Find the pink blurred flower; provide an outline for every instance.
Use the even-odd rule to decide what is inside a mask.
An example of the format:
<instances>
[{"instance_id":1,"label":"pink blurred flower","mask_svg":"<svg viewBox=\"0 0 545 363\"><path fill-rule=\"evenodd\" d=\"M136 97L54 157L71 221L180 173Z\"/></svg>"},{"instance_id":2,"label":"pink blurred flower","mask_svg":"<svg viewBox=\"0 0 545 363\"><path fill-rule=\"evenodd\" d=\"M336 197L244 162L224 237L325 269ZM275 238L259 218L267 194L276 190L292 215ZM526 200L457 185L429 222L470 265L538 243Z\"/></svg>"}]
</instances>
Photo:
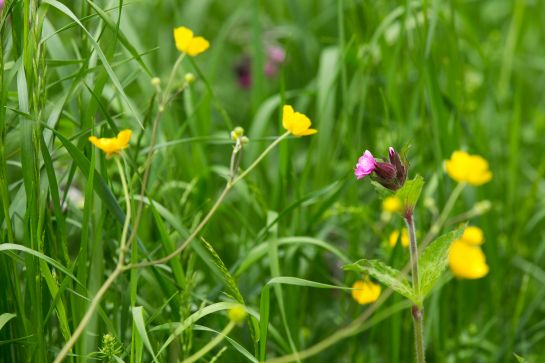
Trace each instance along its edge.
<instances>
[{"instance_id":1,"label":"pink blurred flower","mask_svg":"<svg viewBox=\"0 0 545 363\"><path fill-rule=\"evenodd\" d=\"M264 66L264 71L266 76L270 78L274 77L278 73L279 67L285 60L285 53L284 49L278 46L270 46L267 50L267 60Z\"/></svg>"},{"instance_id":2,"label":"pink blurred flower","mask_svg":"<svg viewBox=\"0 0 545 363\"><path fill-rule=\"evenodd\" d=\"M285 62L286 55L285 51L282 47L274 45L275 46L267 46L265 63L263 66L263 72L267 78L273 78L277 75L281 65ZM234 69L239 86L244 89L249 89L252 84L252 74L251 69L252 65L252 59L247 55L243 55L235 66Z\"/></svg>"},{"instance_id":3,"label":"pink blurred flower","mask_svg":"<svg viewBox=\"0 0 545 363\"><path fill-rule=\"evenodd\" d=\"M4 0L0 0L0 11L1 11L4 5Z\"/></svg>"},{"instance_id":4,"label":"pink blurred flower","mask_svg":"<svg viewBox=\"0 0 545 363\"><path fill-rule=\"evenodd\" d=\"M365 150L364 154L359 158L354 171L356 177L359 179L371 174L375 170L377 163L375 159L369 150Z\"/></svg>"}]
</instances>

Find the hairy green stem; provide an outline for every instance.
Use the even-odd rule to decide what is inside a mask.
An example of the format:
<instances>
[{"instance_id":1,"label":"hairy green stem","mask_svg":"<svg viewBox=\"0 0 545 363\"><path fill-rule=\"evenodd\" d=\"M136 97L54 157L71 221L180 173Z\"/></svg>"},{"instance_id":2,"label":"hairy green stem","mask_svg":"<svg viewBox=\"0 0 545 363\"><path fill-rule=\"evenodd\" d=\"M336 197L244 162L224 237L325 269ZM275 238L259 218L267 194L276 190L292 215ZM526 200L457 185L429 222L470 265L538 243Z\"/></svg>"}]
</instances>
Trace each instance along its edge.
<instances>
[{"instance_id":1,"label":"hairy green stem","mask_svg":"<svg viewBox=\"0 0 545 363\"><path fill-rule=\"evenodd\" d=\"M404 218L406 223L410 241L410 259L412 283L415 294L420 300L420 286L418 264L418 249L416 237L416 230L414 220L414 215L412 210L404 216ZM416 353L416 363L425 363L424 335L423 334L423 312L422 301L412 307L412 312L414 327L414 333Z\"/></svg>"}]
</instances>

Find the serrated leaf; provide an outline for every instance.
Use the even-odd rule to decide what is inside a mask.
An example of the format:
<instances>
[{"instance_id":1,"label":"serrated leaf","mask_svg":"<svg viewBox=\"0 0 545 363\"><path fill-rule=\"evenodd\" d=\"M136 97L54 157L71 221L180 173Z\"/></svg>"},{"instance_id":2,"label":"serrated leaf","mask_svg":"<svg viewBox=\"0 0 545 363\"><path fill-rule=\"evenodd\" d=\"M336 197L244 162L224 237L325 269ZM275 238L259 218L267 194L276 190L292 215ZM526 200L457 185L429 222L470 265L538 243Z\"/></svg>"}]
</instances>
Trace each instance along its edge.
<instances>
[{"instance_id":1,"label":"serrated leaf","mask_svg":"<svg viewBox=\"0 0 545 363\"><path fill-rule=\"evenodd\" d=\"M362 259L352 264L343 266L344 270L349 270L363 272L370 275L375 278L383 284L417 304L419 304L419 300L409 283L406 277L399 271L389 266L378 260L370 260Z\"/></svg>"},{"instance_id":2,"label":"serrated leaf","mask_svg":"<svg viewBox=\"0 0 545 363\"><path fill-rule=\"evenodd\" d=\"M425 249L419 258L420 286L420 296L424 299L432 289L446 267L448 262L448 257L450 246L455 240L460 239L466 226L440 236Z\"/></svg>"},{"instance_id":3,"label":"serrated leaf","mask_svg":"<svg viewBox=\"0 0 545 363\"><path fill-rule=\"evenodd\" d=\"M400 188L395 194L399 199L402 203L404 209L408 208L413 209L417 202L421 193L422 188L424 184L424 178L418 175L411 180L406 181L403 187Z\"/></svg>"}]
</instances>

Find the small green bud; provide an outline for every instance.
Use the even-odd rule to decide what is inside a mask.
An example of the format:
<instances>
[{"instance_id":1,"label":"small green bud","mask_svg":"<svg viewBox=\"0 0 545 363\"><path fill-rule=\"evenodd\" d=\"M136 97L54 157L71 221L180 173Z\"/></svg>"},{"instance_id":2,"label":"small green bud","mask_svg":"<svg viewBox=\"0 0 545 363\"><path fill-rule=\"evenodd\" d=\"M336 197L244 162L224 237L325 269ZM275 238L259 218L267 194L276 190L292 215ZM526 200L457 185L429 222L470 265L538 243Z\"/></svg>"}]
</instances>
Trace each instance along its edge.
<instances>
[{"instance_id":1,"label":"small green bud","mask_svg":"<svg viewBox=\"0 0 545 363\"><path fill-rule=\"evenodd\" d=\"M160 78L156 77L153 77L151 80L151 84L156 87L159 87L161 83L161 82Z\"/></svg>"},{"instance_id":2,"label":"small green bud","mask_svg":"<svg viewBox=\"0 0 545 363\"><path fill-rule=\"evenodd\" d=\"M242 127L238 126L232 131L231 130L230 136L233 141L235 141L242 137L244 134L244 130Z\"/></svg>"},{"instance_id":3,"label":"small green bud","mask_svg":"<svg viewBox=\"0 0 545 363\"><path fill-rule=\"evenodd\" d=\"M192 73L186 73L184 77L185 82L188 84L192 84L195 80L195 75Z\"/></svg>"},{"instance_id":4,"label":"small green bud","mask_svg":"<svg viewBox=\"0 0 545 363\"><path fill-rule=\"evenodd\" d=\"M240 142L244 145L248 144L250 141L250 139L248 137L244 136L243 135L240 139Z\"/></svg>"}]
</instances>

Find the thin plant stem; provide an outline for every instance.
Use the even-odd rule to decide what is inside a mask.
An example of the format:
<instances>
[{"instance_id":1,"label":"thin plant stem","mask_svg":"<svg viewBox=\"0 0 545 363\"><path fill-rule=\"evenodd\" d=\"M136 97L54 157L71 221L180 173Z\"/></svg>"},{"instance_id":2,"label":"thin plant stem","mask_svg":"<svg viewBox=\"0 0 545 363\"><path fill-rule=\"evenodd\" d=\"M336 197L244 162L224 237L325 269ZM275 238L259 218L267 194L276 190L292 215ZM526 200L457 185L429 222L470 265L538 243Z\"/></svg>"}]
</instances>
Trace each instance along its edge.
<instances>
[{"instance_id":1,"label":"thin plant stem","mask_svg":"<svg viewBox=\"0 0 545 363\"><path fill-rule=\"evenodd\" d=\"M466 184L464 183L458 183L457 185L450 195L439 217L433 224L430 229L428 233L423 240L423 245L427 245L440 231L447 219L453 207L459 196L463 190Z\"/></svg>"},{"instance_id":2,"label":"thin plant stem","mask_svg":"<svg viewBox=\"0 0 545 363\"><path fill-rule=\"evenodd\" d=\"M124 258L126 251L126 239L130 222L131 214L130 196L122 164L118 156L115 156L116 163L120 176L123 188L123 191L127 209L120 242L119 257L116 267L101 287L93 298L85 314L72 335L61 350L54 361L54 363L61 363L65 358L85 329L91 319L104 295L116 279L124 270Z\"/></svg>"},{"instance_id":3,"label":"thin plant stem","mask_svg":"<svg viewBox=\"0 0 545 363\"><path fill-rule=\"evenodd\" d=\"M219 197L206 215L193 231L181 244L178 248L168 255L158 259L149 261L146 261L126 266L125 269L140 268L151 266L167 262L178 255L188 246L204 227L215 213L231 189L241 180L252 171L267 154L280 142L291 133L286 132L269 145L256 159L247 169L232 181L229 179Z\"/></svg>"},{"instance_id":4,"label":"thin plant stem","mask_svg":"<svg viewBox=\"0 0 545 363\"><path fill-rule=\"evenodd\" d=\"M184 363L192 363L197 361L201 358L207 353L221 342L231 331L235 327L236 323L231 320L226 327L215 337L211 340L197 352L181 362Z\"/></svg>"},{"instance_id":5,"label":"thin plant stem","mask_svg":"<svg viewBox=\"0 0 545 363\"><path fill-rule=\"evenodd\" d=\"M420 300L420 288L418 264L418 249L416 237L416 231L413 212L412 210L406 214L404 218L406 223L410 241L410 258L412 283L415 294ZM412 312L414 327L414 332L416 355L416 363L425 363L425 354L423 330L423 312L422 303L413 305Z\"/></svg>"},{"instance_id":6,"label":"thin plant stem","mask_svg":"<svg viewBox=\"0 0 545 363\"><path fill-rule=\"evenodd\" d=\"M315 355L325 350L343 340L358 333L361 329L361 327L375 312L394 292L391 288L387 288L380 296L378 300L372 304L359 316L346 326L336 330L333 334L310 347L300 351L283 356L269 359L264 363L289 363L299 359L306 359ZM461 183L453 190L442 211L441 216L434 224L441 226L447 218L461 192L466 184ZM436 234L432 234L431 229L420 247L420 251L426 246ZM410 261L401 271L401 276L406 276L411 267Z\"/></svg>"}]
</instances>

